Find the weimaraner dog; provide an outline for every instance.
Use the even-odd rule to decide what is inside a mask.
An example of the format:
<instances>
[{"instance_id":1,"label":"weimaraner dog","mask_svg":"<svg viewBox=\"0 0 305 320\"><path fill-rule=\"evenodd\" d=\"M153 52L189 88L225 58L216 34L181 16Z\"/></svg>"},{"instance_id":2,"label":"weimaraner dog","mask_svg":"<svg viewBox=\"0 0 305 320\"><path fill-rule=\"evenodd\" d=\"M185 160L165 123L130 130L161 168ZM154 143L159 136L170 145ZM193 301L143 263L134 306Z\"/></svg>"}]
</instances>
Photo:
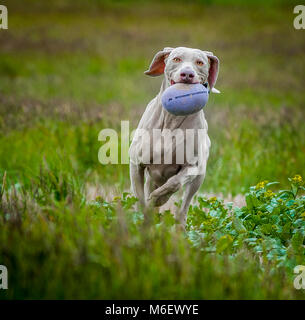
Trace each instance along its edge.
<instances>
[{"instance_id":1,"label":"weimaraner dog","mask_svg":"<svg viewBox=\"0 0 305 320\"><path fill-rule=\"evenodd\" d=\"M179 226L185 227L188 209L193 197L200 187L205 177L206 165L209 154L210 140L207 133L208 126L202 110L186 116L175 116L162 107L161 96L165 89L176 83L184 83L188 84L201 83L209 86L211 92L219 92L214 86L218 77L219 60L213 53L184 47L165 48L154 56L150 66L144 74L155 77L164 74L165 78L162 83L160 91L156 97L149 103L140 121L129 150L130 162L130 175L132 191L139 200L139 204L143 209L145 218L149 220L147 208L161 206L167 202L171 195L183 187L184 191L181 205L174 213ZM186 138L188 132L194 133L193 143L189 142ZM165 133L170 133L174 138L164 142ZM183 151L182 160L177 159L178 151ZM170 162L166 154L171 151ZM194 150L189 150L192 145ZM188 153L193 154L188 158Z\"/></svg>"}]
</instances>

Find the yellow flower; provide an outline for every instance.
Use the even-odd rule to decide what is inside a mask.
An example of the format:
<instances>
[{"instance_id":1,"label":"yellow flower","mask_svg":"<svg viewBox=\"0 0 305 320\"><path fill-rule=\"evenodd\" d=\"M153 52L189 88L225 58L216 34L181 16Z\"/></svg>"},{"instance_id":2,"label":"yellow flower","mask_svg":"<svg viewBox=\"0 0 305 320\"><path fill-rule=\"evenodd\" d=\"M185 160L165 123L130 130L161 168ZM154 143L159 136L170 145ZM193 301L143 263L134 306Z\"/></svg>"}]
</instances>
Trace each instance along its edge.
<instances>
[{"instance_id":1,"label":"yellow flower","mask_svg":"<svg viewBox=\"0 0 305 320\"><path fill-rule=\"evenodd\" d=\"M296 175L292 178L293 183L298 184L299 184L303 182L303 180L301 175L298 174Z\"/></svg>"},{"instance_id":2,"label":"yellow flower","mask_svg":"<svg viewBox=\"0 0 305 320\"><path fill-rule=\"evenodd\" d=\"M268 182L269 181L266 180L259 182L256 186L257 191L259 189L263 189Z\"/></svg>"},{"instance_id":3,"label":"yellow flower","mask_svg":"<svg viewBox=\"0 0 305 320\"><path fill-rule=\"evenodd\" d=\"M95 200L97 202L104 202L104 200L101 196L97 196Z\"/></svg>"},{"instance_id":4,"label":"yellow flower","mask_svg":"<svg viewBox=\"0 0 305 320\"><path fill-rule=\"evenodd\" d=\"M275 195L271 190L267 190L264 194L264 195L266 198L270 198L274 196Z\"/></svg>"},{"instance_id":5,"label":"yellow flower","mask_svg":"<svg viewBox=\"0 0 305 320\"><path fill-rule=\"evenodd\" d=\"M208 201L213 203L217 201L217 198L216 197L212 197L209 199L210 200Z\"/></svg>"}]
</instances>

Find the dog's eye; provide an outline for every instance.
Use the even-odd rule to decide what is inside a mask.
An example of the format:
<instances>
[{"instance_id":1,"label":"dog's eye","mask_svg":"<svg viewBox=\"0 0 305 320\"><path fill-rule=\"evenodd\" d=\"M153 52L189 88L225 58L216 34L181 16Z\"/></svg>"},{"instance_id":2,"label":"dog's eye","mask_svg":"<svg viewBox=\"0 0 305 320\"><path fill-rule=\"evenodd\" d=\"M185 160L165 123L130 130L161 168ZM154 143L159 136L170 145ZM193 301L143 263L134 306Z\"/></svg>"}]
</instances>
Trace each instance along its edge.
<instances>
[{"instance_id":1,"label":"dog's eye","mask_svg":"<svg viewBox=\"0 0 305 320\"><path fill-rule=\"evenodd\" d=\"M179 57L175 57L174 59L173 57L173 61L177 63L182 61Z\"/></svg>"},{"instance_id":2,"label":"dog's eye","mask_svg":"<svg viewBox=\"0 0 305 320\"><path fill-rule=\"evenodd\" d=\"M200 60L197 60L196 63L197 65L202 66L204 65L204 62Z\"/></svg>"}]
</instances>

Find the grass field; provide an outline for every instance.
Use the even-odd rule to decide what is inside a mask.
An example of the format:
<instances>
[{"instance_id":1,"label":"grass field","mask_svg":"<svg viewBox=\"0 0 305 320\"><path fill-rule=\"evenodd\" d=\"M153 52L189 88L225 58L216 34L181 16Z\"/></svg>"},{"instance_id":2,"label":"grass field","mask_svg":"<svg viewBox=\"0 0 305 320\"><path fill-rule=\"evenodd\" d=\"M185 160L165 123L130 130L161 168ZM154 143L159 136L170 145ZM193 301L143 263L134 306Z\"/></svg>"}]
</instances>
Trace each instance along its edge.
<instances>
[{"instance_id":1,"label":"grass field","mask_svg":"<svg viewBox=\"0 0 305 320\"><path fill-rule=\"evenodd\" d=\"M9 269L9 289L0 293L2 299L23 298L131 298L174 299L178 298L219 299L304 299L305 292L293 288L293 268L298 264L305 264L304 240L305 232L305 199L300 178L288 180L298 174L304 177L305 133L304 119L305 115L305 31L293 29L293 1L234 1L195 1L186 5L181 1L146 2L142 1L23 1L12 0L1 2L7 5L9 14L9 29L0 31L0 262ZM130 185L127 165L101 165L97 159L99 147L98 133L104 128L120 129L120 120L129 120L135 128L147 104L159 90L161 78L150 78L143 75L155 52L167 46L187 46L212 51L220 58L220 74L216 87L223 93L211 96L205 111L212 145L206 176L198 198L190 209L187 233L174 232L172 216L168 212L161 216L155 214L155 220L148 230L142 230L142 212L135 212L133 196L127 194ZM241 209L225 203L219 198L246 197L246 205ZM280 182L274 185L259 184L256 188L248 189L264 180ZM205 194L219 195L218 199L206 199ZM279 193L283 189L292 191Z\"/></svg>"}]
</instances>

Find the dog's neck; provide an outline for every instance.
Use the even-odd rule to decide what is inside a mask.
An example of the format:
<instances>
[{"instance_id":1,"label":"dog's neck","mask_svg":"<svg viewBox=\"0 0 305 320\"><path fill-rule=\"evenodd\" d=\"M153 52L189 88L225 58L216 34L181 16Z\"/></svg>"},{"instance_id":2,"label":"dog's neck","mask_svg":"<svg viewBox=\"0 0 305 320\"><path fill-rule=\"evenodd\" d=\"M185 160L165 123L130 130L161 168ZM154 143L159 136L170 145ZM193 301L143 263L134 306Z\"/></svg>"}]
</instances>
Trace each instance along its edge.
<instances>
[{"instance_id":1,"label":"dog's neck","mask_svg":"<svg viewBox=\"0 0 305 320\"><path fill-rule=\"evenodd\" d=\"M163 79L160 90L160 92L158 93L162 95L163 93L170 85L169 81L167 79Z\"/></svg>"}]
</instances>

